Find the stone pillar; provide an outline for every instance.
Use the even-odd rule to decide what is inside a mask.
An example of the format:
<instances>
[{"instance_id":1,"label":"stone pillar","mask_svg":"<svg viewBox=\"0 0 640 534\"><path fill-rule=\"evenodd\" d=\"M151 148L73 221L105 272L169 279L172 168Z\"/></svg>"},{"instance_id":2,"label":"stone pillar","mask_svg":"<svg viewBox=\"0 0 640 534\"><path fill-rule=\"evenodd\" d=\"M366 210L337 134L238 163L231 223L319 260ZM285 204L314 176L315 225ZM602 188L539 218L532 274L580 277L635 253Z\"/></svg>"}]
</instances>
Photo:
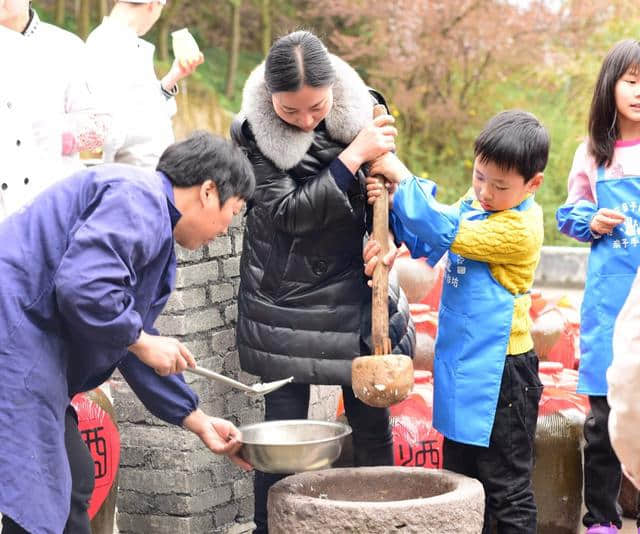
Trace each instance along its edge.
<instances>
[{"instance_id":1,"label":"stone pillar","mask_svg":"<svg viewBox=\"0 0 640 534\"><path fill-rule=\"evenodd\" d=\"M190 432L164 423L148 413L123 380L115 378L112 390L121 432L122 447L118 509L118 527L121 533L169 534L234 533L250 532L253 509L252 475L244 473L226 459L214 455ZM174 336L184 341L202 366L249 383L254 382L255 378L240 371L235 341L236 299L239 282L239 264L242 245L242 221L237 217L230 228L228 235L219 237L208 247L192 252L177 247L178 267L176 289L156 326L163 335ZM208 414L226 418L238 425L261 421L263 416L263 399L252 398L241 392L187 373L185 378L200 396L200 407Z\"/></svg>"}]
</instances>

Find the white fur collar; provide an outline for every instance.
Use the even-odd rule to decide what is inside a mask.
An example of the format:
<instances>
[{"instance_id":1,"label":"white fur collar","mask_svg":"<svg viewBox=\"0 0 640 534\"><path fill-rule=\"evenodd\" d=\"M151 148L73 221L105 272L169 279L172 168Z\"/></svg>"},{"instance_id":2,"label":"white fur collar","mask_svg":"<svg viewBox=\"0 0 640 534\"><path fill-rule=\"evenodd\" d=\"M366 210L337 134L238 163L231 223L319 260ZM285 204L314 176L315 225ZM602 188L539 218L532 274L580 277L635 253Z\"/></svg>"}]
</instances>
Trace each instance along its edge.
<instances>
[{"instance_id":1,"label":"white fur collar","mask_svg":"<svg viewBox=\"0 0 640 534\"><path fill-rule=\"evenodd\" d=\"M240 118L248 120L260 151L282 170L291 169L301 161L311 146L314 136L314 132L304 132L286 123L279 118L273 108L271 96L266 88L264 78L264 62L254 69L248 78L244 88ZM336 74L336 78L333 88L333 106L325 120L326 127L331 138L346 144L350 143L361 129L372 120L373 99L362 79L352 67L335 55L330 55Z\"/></svg>"}]
</instances>

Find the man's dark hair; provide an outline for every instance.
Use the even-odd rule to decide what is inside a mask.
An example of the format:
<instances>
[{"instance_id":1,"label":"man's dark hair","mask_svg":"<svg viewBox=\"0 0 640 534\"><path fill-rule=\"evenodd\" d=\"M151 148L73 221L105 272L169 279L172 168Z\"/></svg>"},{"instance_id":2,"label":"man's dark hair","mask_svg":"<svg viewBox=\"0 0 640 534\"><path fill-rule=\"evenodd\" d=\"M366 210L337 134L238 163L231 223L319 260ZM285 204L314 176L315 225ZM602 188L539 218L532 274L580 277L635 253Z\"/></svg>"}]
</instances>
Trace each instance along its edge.
<instances>
[{"instance_id":1,"label":"man's dark hair","mask_svg":"<svg viewBox=\"0 0 640 534\"><path fill-rule=\"evenodd\" d=\"M532 179L538 173L544 171L548 160L549 146L550 142L548 133L544 127L533 114L518 110L510 110L502 112L490 119L476 139L474 146L474 154L484 163L492 163L505 171L515 170L524 177L525 183Z\"/></svg>"},{"instance_id":2,"label":"man's dark hair","mask_svg":"<svg viewBox=\"0 0 640 534\"><path fill-rule=\"evenodd\" d=\"M236 196L242 199L250 199L255 189L255 181L253 169L249 161L241 149L229 141L205 131L196 131L184 140L170 145L161 156L156 169L166 174L175 187L188 187L201 184L210 179L215 183L221 205L231 197Z\"/></svg>"},{"instance_id":3,"label":"man's dark hair","mask_svg":"<svg viewBox=\"0 0 640 534\"><path fill-rule=\"evenodd\" d=\"M326 48L320 39L311 32L300 30L279 38L272 46L265 61L265 84L270 93L297 91L305 85L316 88L330 86L335 80L335 72Z\"/></svg>"}]
</instances>

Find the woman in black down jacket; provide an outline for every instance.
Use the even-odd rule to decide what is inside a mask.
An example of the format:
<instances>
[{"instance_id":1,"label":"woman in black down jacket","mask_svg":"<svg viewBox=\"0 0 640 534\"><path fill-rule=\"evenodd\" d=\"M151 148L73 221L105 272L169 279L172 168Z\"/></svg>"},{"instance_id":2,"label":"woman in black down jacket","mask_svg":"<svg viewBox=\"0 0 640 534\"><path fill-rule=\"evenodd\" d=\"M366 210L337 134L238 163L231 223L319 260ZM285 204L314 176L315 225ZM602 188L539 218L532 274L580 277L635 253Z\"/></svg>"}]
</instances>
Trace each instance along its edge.
<instances>
[{"instance_id":1,"label":"woman in black down jacket","mask_svg":"<svg viewBox=\"0 0 640 534\"><path fill-rule=\"evenodd\" d=\"M293 375L295 382L265 397L265 420L274 420L307 418L310 384L342 384L346 415L352 428L356 465L385 465L394 463L388 410L368 407L355 398L350 386L352 358L373 352L370 341L371 292L364 275L363 246L372 218L367 204L362 165L393 149L395 132L389 115L372 120L373 105L379 101L352 68L336 56L330 55L320 40L310 32L297 31L276 41L264 62L253 71L244 88L242 109L232 126L232 138L245 149L254 168L257 186L253 201L249 204L243 245L238 310L237 341L242 369L267 381ZM390 286L390 333L395 352L412 355L415 338L406 300L397 287ZM258 533L267 533L266 501L269 487L283 476L255 472L255 520Z\"/></svg>"}]
</instances>

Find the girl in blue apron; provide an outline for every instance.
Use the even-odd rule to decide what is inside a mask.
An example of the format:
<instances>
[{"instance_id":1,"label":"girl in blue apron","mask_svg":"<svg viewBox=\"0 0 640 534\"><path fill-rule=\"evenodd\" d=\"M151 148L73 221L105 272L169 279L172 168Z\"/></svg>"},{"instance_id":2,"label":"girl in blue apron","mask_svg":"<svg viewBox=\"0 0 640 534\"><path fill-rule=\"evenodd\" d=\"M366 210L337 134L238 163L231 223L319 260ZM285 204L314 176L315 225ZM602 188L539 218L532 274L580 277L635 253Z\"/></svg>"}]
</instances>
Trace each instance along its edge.
<instances>
[{"instance_id":1,"label":"girl in blue apron","mask_svg":"<svg viewBox=\"0 0 640 534\"><path fill-rule=\"evenodd\" d=\"M580 241L592 243L581 315L580 362L578 392L589 395L591 409L585 421L584 492L587 511L583 519L588 534L609 534L617 532L622 523L617 502L622 477L620 464L611 446L608 430L609 406L607 400L606 372L612 360L612 339L614 323L627 296L640 262L640 43L634 40L625 40L614 46L604 60L594 91L589 119L589 138L577 149L569 179L569 191L566 203L558 209L556 216L560 231Z\"/></svg>"},{"instance_id":2,"label":"girl in blue apron","mask_svg":"<svg viewBox=\"0 0 640 534\"><path fill-rule=\"evenodd\" d=\"M440 309L434 361L434 427L445 436L443 448L444 468L479 479L486 493L484 534L491 532L491 522L496 521L498 534L536 534L537 512L531 482L534 437L542 385L538 377L538 362L530 332L530 290L539 258L543 237L542 211L532 196L541 184L548 156L549 139L546 130L532 114L512 109L492 118L475 141L475 158L472 184L473 192L456 205L446 207L435 200L435 183L414 177L394 156L387 155L373 164L370 173L383 175L394 182L402 181L394 195L391 219L395 237L406 244L414 257L425 257L432 266L446 253L446 270ZM368 182L370 201L377 196L375 183Z\"/></svg>"}]
</instances>

